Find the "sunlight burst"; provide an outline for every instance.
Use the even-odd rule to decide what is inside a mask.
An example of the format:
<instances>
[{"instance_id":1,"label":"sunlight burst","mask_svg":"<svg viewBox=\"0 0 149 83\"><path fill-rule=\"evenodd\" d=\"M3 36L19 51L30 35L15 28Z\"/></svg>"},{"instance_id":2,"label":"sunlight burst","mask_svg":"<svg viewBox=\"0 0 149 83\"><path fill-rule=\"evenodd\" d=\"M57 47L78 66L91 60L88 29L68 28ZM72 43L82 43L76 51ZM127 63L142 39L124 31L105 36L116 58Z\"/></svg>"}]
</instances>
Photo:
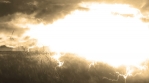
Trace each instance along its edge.
<instances>
[{"instance_id":1,"label":"sunlight burst","mask_svg":"<svg viewBox=\"0 0 149 83\"><path fill-rule=\"evenodd\" d=\"M51 24L44 25L43 23L34 25L32 24L27 24L26 26L30 27L30 31L25 34L25 35L29 35L34 38L38 39L39 43L41 43L48 46L53 50L57 52L69 52L76 53L87 58L88 60L103 61L108 63L114 66L123 65L121 64L128 65L134 65L138 64L148 58L149 52L149 32L148 25L144 23L140 20L141 12L136 9L128 5L114 4L86 4L82 3L81 6L90 8L89 9L89 11L81 11L77 10L68 15L63 19L61 19ZM119 14L113 14L113 12ZM131 15L131 17L128 16Z\"/></svg>"}]
</instances>

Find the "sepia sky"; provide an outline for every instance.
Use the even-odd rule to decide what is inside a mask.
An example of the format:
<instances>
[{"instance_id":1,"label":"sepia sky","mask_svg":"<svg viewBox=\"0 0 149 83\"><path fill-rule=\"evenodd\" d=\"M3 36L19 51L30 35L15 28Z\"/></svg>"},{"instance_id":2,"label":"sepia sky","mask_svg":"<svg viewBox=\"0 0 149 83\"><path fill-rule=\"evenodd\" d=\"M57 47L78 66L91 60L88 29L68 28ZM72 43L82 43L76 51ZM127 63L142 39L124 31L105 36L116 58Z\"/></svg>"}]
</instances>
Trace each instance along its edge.
<instances>
[{"instance_id":1,"label":"sepia sky","mask_svg":"<svg viewBox=\"0 0 149 83\"><path fill-rule=\"evenodd\" d=\"M21 45L29 46L36 45L37 41L42 45L47 45L54 50L59 51L72 52L77 53L88 56L88 58L96 59L106 61L113 62L115 65L118 61L122 62L118 64L124 63L128 65L131 61L133 64L139 61L146 59L149 54L148 49L149 51L149 25L148 27L149 19L149 0L0 0L0 45L8 45L12 46ZM132 62L135 56L139 57ZM119 58L119 60L114 59Z\"/></svg>"}]
</instances>

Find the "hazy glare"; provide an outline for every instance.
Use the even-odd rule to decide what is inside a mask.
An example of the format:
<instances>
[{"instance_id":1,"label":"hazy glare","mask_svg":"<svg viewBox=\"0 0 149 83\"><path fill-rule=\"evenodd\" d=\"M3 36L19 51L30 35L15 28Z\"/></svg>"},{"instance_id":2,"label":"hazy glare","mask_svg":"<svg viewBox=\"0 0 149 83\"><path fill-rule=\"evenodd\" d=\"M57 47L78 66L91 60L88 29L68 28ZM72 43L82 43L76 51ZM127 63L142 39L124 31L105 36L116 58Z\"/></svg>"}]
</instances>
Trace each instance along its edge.
<instances>
[{"instance_id":1,"label":"hazy glare","mask_svg":"<svg viewBox=\"0 0 149 83\"><path fill-rule=\"evenodd\" d=\"M87 8L89 8L89 10L83 10L85 11L77 10L72 12L63 19L56 21L52 24L48 24L44 25L43 23L37 24L33 24L29 23L25 25L30 28L30 31L25 34L28 35L39 40L39 45L47 45L53 50L57 52L71 52L79 54L86 57L87 59L94 60L98 60L102 61L107 62L115 66L123 64L128 65L133 64L138 64L142 61L148 58L149 52L149 33L148 24L143 22L141 19L142 14L139 10L128 5L122 4L97 4L93 3L91 4L85 3L81 4L81 5Z\"/></svg>"}]
</instances>

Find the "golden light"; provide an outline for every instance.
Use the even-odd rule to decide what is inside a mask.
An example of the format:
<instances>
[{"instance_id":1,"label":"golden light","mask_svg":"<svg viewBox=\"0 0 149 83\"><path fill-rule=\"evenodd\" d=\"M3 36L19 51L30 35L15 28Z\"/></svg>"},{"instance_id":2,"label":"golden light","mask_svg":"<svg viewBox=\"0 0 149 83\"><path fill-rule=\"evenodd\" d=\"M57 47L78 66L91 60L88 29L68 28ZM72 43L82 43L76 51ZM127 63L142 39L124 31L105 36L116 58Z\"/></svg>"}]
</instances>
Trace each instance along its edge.
<instances>
[{"instance_id":1,"label":"golden light","mask_svg":"<svg viewBox=\"0 0 149 83\"><path fill-rule=\"evenodd\" d=\"M25 25L29 27L30 27L30 31L25 34L29 35L34 38L38 39L39 43L41 43L48 46L53 50L57 52L73 52L85 57L90 60L101 61L107 62L108 63L114 66L123 65L121 64L128 65L136 65L148 58L149 54L149 32L148 25L142 22L140 19L141 14L140 11L128 5L116 4L99 4L91 3L93 4L85 3L79 4L84 7L87 7L91 10L87 11L83 11L77 10L68 15L63 19L56 21L52 24L49 24L45 25L41 23L42 24L35 24L37 25L29 24ZM132 14L133 16L134 17L121 16L125 14ZM113 15L112 12L116 12L120 14L118 15Z\"/></svg>"}]
</instances>

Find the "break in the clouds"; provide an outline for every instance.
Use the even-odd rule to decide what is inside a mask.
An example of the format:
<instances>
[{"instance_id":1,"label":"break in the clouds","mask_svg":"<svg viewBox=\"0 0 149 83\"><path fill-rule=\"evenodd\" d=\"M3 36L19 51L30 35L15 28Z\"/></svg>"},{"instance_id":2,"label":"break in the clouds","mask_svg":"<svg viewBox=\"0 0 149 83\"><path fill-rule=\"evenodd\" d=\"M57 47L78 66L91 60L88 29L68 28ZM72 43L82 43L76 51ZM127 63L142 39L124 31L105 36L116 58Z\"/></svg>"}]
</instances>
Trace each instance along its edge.
<instances>
[{"instance_id":1,"label":"break in the clouds","mask_svg":"<svg viewBox=\"0 0 149 83\"><path fill-rule=\"evenodd\" d=\"M87 8L83 8L83 7L76 5L81 1L77 0L0 0L0 35L4 37L10 36L14 30L13 36L21 37L25 32L29 30L29 27L26 26L27 23L31 24L46 23L44 24L52 23L56 20L62 18L63 18L72 11L76 9L85 10L87 10ZM1 40L5 39L6 38L1 38Z\"/></svg>"},{"instance_id":2,"label":"break in the clouds","mask_svg":"<svg viewBox=\"0 0 149 83\"><path fill-rule=\"evenodd\" d=\"M143 16L141 19L143 22L147 22L149 21L148 19L149 1L147 0L108 0L0 0L0 36L5 35L6 37L11 35L12 31L14 31L13 36L21 37L25 32L29 30L29 27L26 26L26 24L37 24L42 23L47 24L55 22L56 20L65 18L65 16L69 14L73 11L76 10L80 10L80 11L84 10L88 12L89 8L79 5L80 3L87 2L91 3L92 2L102 3L115 4L127 4L139 10ZM132 14L126 13L126 14L114 12L113 14L117 14L126 17L134 17L134 15ZM2 40L5 38L1 37L0 40Z\"/></svg>"},{"instance_id":3,"label":"break in the clouds","mask_svg":"<svg viewBox=\"0 0 149 83\"><path fill-rule=\"evenodd\" d=\"M149 5L149 1L147 0L134 0L136 1L132 0L95 0L98 2L112 3L113 4L115 3L120 4L127 4L132 6L140 10L142 13L147 14L148 13Z\"/></svg>"}]
</instances>

